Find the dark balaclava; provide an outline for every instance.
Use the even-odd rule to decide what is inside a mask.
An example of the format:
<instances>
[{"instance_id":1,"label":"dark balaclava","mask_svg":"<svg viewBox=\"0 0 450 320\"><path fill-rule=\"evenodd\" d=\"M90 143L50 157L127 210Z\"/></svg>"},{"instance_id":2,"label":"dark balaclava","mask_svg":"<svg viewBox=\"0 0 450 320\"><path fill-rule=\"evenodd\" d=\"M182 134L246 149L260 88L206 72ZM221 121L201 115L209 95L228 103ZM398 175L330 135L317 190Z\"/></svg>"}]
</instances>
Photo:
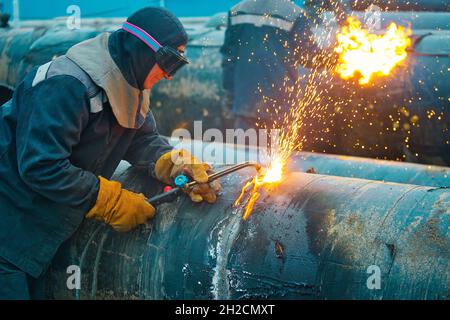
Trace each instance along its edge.
<instances>
[{"instance_id":1,"label":"dark balaclava","mask_svg":"<svg viewBox=\"0 0 450 320\"><path fill-rule=\"evenodd\" d=\"M155 63L155 52L142 41L133 35L121 29L111 33L108 44L111 56L121 71L128 83L134 87L143 90L145 80ZM136 12L127 19L127 21L143 29L159 42L163 46L169 46L176 50L176 48L187 43L188 39L187 33L178 18L165 9L156 7L147 7Z\"/></svg>"}]
</instances>

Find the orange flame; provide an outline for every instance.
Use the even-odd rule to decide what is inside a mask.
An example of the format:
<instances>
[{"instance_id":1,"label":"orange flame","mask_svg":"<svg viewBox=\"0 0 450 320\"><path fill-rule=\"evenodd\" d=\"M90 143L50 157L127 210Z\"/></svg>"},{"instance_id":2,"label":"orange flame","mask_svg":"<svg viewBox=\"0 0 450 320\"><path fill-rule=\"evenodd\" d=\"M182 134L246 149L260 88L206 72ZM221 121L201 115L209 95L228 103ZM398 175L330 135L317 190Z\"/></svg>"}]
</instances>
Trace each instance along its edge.
<instances>
[{"instance_id":1,"label":"orange flame","mask_svg":"<svg viewBox=\"0 0 450 320\"><path fill-rule=\"evenodd\" d=\"M251 193L247 202L244 214L242 219L246 220L252 211L254 206L256 202L260 196L259 188L269 185L274 185L280 182L282 178L283 172L284 162L279 158L277 158L269 165L265 172L257 175L250 181L246 183L242 189L240 196L237 199L234 204L234 206L239 206L247 193L247 192L251 192Z\"/></svg>"},{"instance_id":2,"label":"orange flame","mask_svg":"<svg viewBox=\"0 0 450 320\"><path fill-rule=\"evenodd\" d=\"M337 36L337 45L334 50L339 54L339 62L336 70L344 80L356 76L359 72L360 76L359 83L362 85L368 83L374 75L383 76L388 76L395 66L407 58L407 48L411 45L411 41L409 37L411 30L398 26L394 23L390 24L385 34L379 35L370 33L361 27L361 23L357 18L349 17L347 20L347 25L343 26L341 31Z\"/></svg>"}]
</instances>

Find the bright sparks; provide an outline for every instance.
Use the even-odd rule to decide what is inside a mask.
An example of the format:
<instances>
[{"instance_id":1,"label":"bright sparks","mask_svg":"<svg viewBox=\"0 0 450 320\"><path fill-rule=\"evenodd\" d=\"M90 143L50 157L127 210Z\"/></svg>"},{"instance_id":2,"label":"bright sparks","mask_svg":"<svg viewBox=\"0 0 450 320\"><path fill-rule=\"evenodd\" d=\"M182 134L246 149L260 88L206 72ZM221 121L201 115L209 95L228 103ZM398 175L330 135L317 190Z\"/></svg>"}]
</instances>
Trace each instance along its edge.
<instances>
[{"instance_id":1,"label":"bright sparks","mask_svg":"<svg viewBox=\"0 0 450 320\"><path fill-rule=\"evenodd\" d=\"M241 204L245 196L250 192L246 206L245 211L243 215L243 219L246 220L252 211L255 203L259 199L260 195L260 191L261 187L272 185L276 185L277 183L281 182L283 172L284 162L278 158L272 161L266 170L262 172L257 174L252 180L246 183L242 190L240 195L236 201L235 200L234 206L237 206Z\"/></svg>"},{"instance_id":2,"label":"bright sparks","mask_svg":"<svg viewBox=\"0 0 450 320\"><path fill-rule=\"evenodd\" d=\"M349 17L347 20L347 25L343 27L341 31L337 36L337 45L335 50L339 55L339 63L337 67L337 71L343 79L348 79L356 75L360 75L359 83L362 85L368 83L374 75L383 76L389 75L393 68L407 58L407 48L411 45L411 41L409 37L411 30L398 26L394 23L390 24L385 34L378 35L370 33L361 27L361 22L355 18Z\"/></svg>"},{"instance_id":3,"label":"bright sparks","mask_svg":"<svg viewBox=\"0 0 450 320\"><path fill-rule=\"evenodd\" d=\"M271 163L268 168L262 179L262 183L275 183L280 181L282 177L283 165L282 161L278 159L277 159Z\"/></svg>"},{"instance_id":4,"label":"bright sparks","mask_svg":"<svg viewBox=\"0 0 450 320\"><path fill-rule=\"evenodd\" d=\"M235 202L235 206L245 204L244 221L251 214L253 207L260 197L261 188L270 189L277 186L283 179L283 170L292 153L303 149L304 145L310 143L317 136L328 133L333 125L333 117L352 99L333 99L329 91L333 89L335 79L330 72L324 72L324 70L332 70L335 66L334 56L327 50L311 53L300 45L292 50L297 53L299 58L294 64L297 69L305 61L310 61L307 67L309 71L294 79L294 85L286 77L280 90L284 98L279 100L264 96L266 111L270 111L270 124L264 121L258 116L256 127L270 130L275 129L279 130L279 134L276 138L271 135L267 153L268 165L266 170L261 172L245 185L239 197ZM327 33L323 33L314 40L319 47L326 47L329 39ZM334 7L340 6L340 1L332 0L330 4ZM322 22L314 20L313 27L323 26ZM307 34L297 34L298 40L310 36Z\"/></svg>"}]
</instances>

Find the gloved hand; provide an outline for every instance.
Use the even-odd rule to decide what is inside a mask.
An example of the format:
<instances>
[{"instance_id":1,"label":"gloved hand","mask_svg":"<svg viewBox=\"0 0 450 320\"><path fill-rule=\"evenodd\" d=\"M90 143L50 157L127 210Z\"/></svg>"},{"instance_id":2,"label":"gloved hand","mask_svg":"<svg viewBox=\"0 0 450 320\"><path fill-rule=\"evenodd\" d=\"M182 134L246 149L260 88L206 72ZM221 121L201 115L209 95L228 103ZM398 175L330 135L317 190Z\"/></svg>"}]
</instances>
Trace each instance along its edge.
<instances>
[{"instance_id":1,"label":"gloved hand","mask_svg":"<svg viewBox=\"0 0 450 320\"><path fill-rule=\"evenodd\" d=\"M86 218L95 218L110 225L116 230L120 232L126 232L154 217L155 213L155 208L146 201L144 195L135 193L122 188L121 184L115 181L111 181L99 176L100 186L98 196L95 204L86 215Z\"/></svg>"},{"instance_id":2,"label":"gloved hand","mask_svg":"<svg viewBox=\"0 0 450 320\"><path fill-rule=\"evenodd\" d=\"M199 183L190 190L188 194L193 202L200 202L204 200L209 203L213 203L216 201L218 192L222 189L219 180L215 180L207 184L209 174L213 173L212 169L207 163L202 163L195 157L185 150L175 150L175 149L161 156L156 163L155 167L155 171L157 179L167 184L173 185L173 181L175 177L181 174L187 175Z\"/></svg>"}]
</instances>

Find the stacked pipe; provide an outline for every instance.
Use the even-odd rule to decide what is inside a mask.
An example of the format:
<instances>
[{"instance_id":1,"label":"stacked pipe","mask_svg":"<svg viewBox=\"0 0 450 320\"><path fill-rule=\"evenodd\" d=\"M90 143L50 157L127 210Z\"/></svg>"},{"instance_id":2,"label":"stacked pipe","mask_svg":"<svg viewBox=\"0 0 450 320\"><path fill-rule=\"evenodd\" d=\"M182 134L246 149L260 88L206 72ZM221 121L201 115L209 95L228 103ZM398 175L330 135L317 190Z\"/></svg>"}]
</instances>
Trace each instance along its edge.
<instances>
[{"instance_id":1,"label":"stacked pipe","mask_svg":"<svg viewBox=\"0 0 450 320\"><path fill-rule=\"evenodd\" d=\"M304 152L294 152L287 164L288 171L310 172L327 175L346 177L351 177L372 180L429 186L444 187L450 187L450 167L431 165L424 165L412 163L396 161L386 161L360 157ZM247 161L256 161L263 164L268 165L267 150L253 146L248 146L236 144L221 144L214 142L209 142L184 139L182 140L172 137L169 141L174 147L186 149L200 159L209 163L232 164ZM124 161L121 166L128 166Z\"/></svg>"},{"instance_id":2,"label":"stacked pipe","mask_svg":"<svg viewBox=\"0 0 450 320\"><path fill-rule=\"evenodd\" d=\"M343 120L356 114L365 116L361 108L368 107L371 111L370 119L373 125L368 125L367 121L354 121L352 128L336 126L325 140L332 141L336 147L316 141L309 142L305 149L334 153L392 159L407 157L407 161L444 165L450 165L449 128L449 118L450 81L448 76L450 31L448 5L446 1L440 0L401 2L378 1L380 7L399 7L406 11L396 12L382 11L381 16L381 27L385 27L392 21L404 26L411 25L414 45L403 67L397 68L395 74L371 86L359 87L337 78L333 80L333 91L327 86L327 92L332 99L345 99L354 92L353 105L347 105L343 113L333 120L338 124L346 124ZM155 86L152 96L152 109L162 134L169 135L177 127L192 129L193 122L202 114L203 130L233 128L221 82L222 76L220 48L224 38L224 29L218 30L212 25L202 27L197 24L186 23L190 37L187 53L191 63L171 81ZM65 53L70 46L104 31L113 31L120 26L119 20L103 19L94 19L79 31L68 30L60 21L54 21L44 26L34 22L21 29L0 29L0 64L4 70L0 74L0 102L9 99L11 91L33 66L44 64L54 57ZM395 132L390 127L392 123L389 116L397 117L398 107L407 107L407 116L402 114L401 125ZM409 131L409 149L405 147L406 132ZM364 18L365 12L353 12L357 17ZM365 148L357 148L353 145L358 140ZM437 115L428 120L429 113ZM420 128L414 120L419 119ZM430 11L408 11L413 9ZM403 129L404 125L410 129Z\"/></svg>"}]
</instances>

